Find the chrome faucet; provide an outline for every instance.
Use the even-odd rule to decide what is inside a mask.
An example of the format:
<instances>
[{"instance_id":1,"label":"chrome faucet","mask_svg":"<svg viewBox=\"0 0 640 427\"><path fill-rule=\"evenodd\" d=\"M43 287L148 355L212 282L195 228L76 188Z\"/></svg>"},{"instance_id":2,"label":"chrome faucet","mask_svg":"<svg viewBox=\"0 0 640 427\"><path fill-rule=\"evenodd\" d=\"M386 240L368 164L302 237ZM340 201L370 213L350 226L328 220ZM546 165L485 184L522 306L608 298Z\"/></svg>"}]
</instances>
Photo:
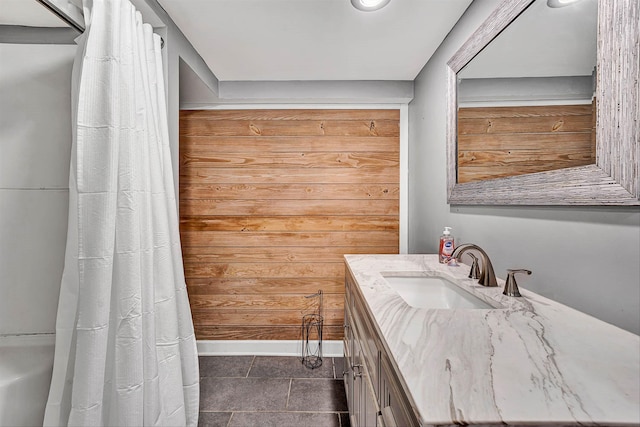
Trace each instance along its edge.
<instances>
[{"instance_id":1,"label":"chrome faucet","mask_svg":"<svg viewBox=\"0 0 640 427\"><path fill-rule=\"evenodd\" d=\"M467 243L457 246L451 257L460 260L462 255L469 250L477 250L481 254L482 260L482 266L479 278L478 279L478 283L483 286L493 287L498 286L494 270L488 255L482 248L474 244ZM477 264L475 266L477 269Z\"/></svg>"}]
</instances>

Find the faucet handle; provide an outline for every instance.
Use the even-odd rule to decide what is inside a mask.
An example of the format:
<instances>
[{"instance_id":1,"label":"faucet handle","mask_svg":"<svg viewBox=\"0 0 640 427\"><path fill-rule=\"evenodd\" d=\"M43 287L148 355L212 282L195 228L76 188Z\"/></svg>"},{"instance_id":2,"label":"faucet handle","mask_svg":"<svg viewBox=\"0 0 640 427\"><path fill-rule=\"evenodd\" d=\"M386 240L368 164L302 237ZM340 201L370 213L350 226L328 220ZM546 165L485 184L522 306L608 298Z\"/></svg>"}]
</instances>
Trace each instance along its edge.
<instances>
[{"instance_id":1,"label":"faucet handle","mask_svg":"<svg viewBox=\"0 0 640 427\"><path fill-rule=\"evenodd\" d=\"M468 277L472 279L479 279L480 275L480 271L478 263L478 258L474 255L472 253L468 253L472 259L472 264Z\"/></svg>"},{"instance_id":2,"label":"faucet handle","mask_svg":"<svg viewBox=\"0 0 640 427\"><path fill-rule=\"evenodd\" d=\"M515 297L521 297L514 275L518 273L524 273L531 276L532 272L530 270L524 269L507 269L508 276L507 277L503 294L508 296Z\"/></svg>"}]
</instances>

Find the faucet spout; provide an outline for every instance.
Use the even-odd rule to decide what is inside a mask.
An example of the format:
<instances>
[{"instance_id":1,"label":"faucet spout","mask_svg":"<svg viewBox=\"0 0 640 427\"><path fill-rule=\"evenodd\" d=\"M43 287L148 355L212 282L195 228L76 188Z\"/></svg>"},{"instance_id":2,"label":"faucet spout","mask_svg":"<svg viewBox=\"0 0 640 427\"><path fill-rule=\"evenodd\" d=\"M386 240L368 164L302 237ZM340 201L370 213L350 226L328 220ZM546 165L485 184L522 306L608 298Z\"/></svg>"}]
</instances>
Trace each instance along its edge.
<instances>
[{"instance_id":1,"label":"faucet spout","mask_svg":"<svg viewBox=\"0 0 640 427\"><path fill-rule=\"evenodd\" d=\"M460 260L462 255L469 250L475 250L480 253L482 260L482 266L478 283L483 286L493 287L498 286L494 270L488 255L484 250L475 244L465 243L457 246L451 257Z\"/></svg>"}]
</instances>

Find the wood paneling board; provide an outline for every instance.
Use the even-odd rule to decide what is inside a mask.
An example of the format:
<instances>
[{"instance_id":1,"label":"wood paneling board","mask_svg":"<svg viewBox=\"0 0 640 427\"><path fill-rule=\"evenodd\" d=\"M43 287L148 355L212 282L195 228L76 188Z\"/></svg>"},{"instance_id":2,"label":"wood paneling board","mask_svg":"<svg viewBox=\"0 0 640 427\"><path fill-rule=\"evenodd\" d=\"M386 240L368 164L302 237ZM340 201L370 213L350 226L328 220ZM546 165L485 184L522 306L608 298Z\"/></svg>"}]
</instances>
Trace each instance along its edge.
<instances>
[{"instance_id":1,"label":"wood paneling board","mask_svg":"<svg viewBox=\"0 0 640 427\"><path fill-rule=\"evenodd\" d=\"M304 109L288 110L258 109L250 110L224 110L216 111L214 115L210 110L185 110L180 113L183 125L188 125L191 121L200 119L205 120L289 120L295 121L306 120L360 120L369 121L374 119L381 120L399 120L399 110L345 110L341 109L331 110Z\"/></svg>"},{"instance_id":2,"label":"wood paneling board","mask_svg":"<svg viewBox=\"0 0 640 427\"><path fill-rule=\"evenodd\" d=\"M250 166L256 168L262 167L267 168L298 168L302 167L311 168L370 168L393 167L398 165L398 154L390 152L379 152L371 153L363 152L313 153L297 152L258 153L221 153L217 155L206 153L186 153L182 152L180 164L180 168L217 167L221 166L229 168Z\"/></svg>"},{"instance_id":3,"label":"wood paneling board","mask_svg":"<svg viewBox=\"0 0 640 427\"><path fill-rule=\"evenodd\" d=\"M279 199L336 199L340 200L359 199L399 199L399 186L395 184L362 185L346 184L221 184L217 185L211 184L184 184L180 190L180 200L193 199L268 199L272 200Z\"/></svg>"},{"instance_id":4,"label":"wood paneling board","mask_svg":"<svg viewBox=\"0 0 640 427\"><path fill-rule=\"evenodd\" d=\"M180 150L180 220L185 270L197 339L299 339L302 315L312 311L316 300L304 297L321 289L324 293L325 339L342 339L344 284L344 253L398 253L399 242L399 110L243 110L213 111L181 111Z\"/></svg>"},{"instance_id":5,"label":"wood paneling board","mask_svg":"<svg viewBox=\"0 0 640 427\"><path fill-rule=\"evenodd\" d=\"M593 109L592 105L565 105L559 106L462 108L459 110L458 129L458 183L506 177L587 165L595 163Z\"/></svg>"},{"instance_id":6,"label":"wood paneling board","mask_svg":"<svg viewBox=\"0 0 640 427\"><path fill-rule=\"evenodd\" d=\"M312 311L317 308L317 303L311 298L306 298L305 294L267 295L237 295L233 294L229 295L217 294L219 295L196 295L190 296L191 306L196 309L217 308L224 308L245 309L249 310L258 309L285 309L302 310L303 312ZM342 295L338 294L326 294L323 299L323 306L327 309L340 309L343 305Z\"/></svg>"},{"instance_id":7,"label":"wood paneling board","mask_svg":"<svg viewBox=\"0 0 640 427\"><path fill-rule=\"evenodd\" d=\"M273 200L265 199L248 200L240 199L235 200L221 199L212 200L208 199L196 200L186 200L180 201L180 209L188 216L202 215L206 216L217 215L227 216L232 215L244 215L249 216L253 215L264 216L281 215L304 216L312 216L316 214L337 216L344 215L351 216L355 212L368 212L372 215L378 216L383 215L390 215L398 210L399 200L378 199L370 200L282 200L277 203Z\"/></svg>"},{"instance_id":8,"label":"wood paneling board","mask_svg":"<svg viewBox=\"0 0 640 427\"><path fill-rule=\"evenodd\" d=\"M491 179L509 177L514 177L520 175L537 173L540 172L540 165L534 166L508 166L492 167L490 172L488 173L486 168L464 167L459 172L459 182L466 182L479 181Z\"/></svg>"},{"instance_id":9,"label":"wood paneling board","mask_svg":"<svg viewBox=\"0 0 640 427\"><path fill-rule=\"evenodd\" d=\"M396 164L392 167L369 168L363 174L361 170L354 168L336 168L280 169L278 174L274 174L271 169L250 167L245 166L241 168L221 168L217 167L203 168L180 168L180 184L225 183L229 184L242 183L309 183L316 183L322 181L328 183L342 183L365 184L371 183L371 175L375 175L376 181L388 183L398 180L399 170Z\"/></svg>"},{"instance_id":10,"label":"wood paneling board","mask_svg":"<svg viewBox=\"0 0 640 427\"><path fill-rule=\"evenodd\" d=\"M514 117L498 118L476 119L459 119L459 134L508 133L535 133L558 132L591 132L592 126L592 114L587 115L534 117Z\"/></svg>"},{"instance_id":11,"label":"wood paneling board","mask_svg":"<svg viewBox=\"0 0 640 427\"><path fill-rule=\"evenodd\" d=\"M299 278L228 278L211 277L207 278L191 278L187 284L189 295L227 295L231 294L246 295L280 294L280 295L293 294L311 294L316 292L322 287L325 293L338 294L342 293L344 289L344 278Z\"/></svg>"},{"instance_id":12,"label":"wood paneling board","mask_svg":"<svg viewBox=\"0 0 640 427\"><path fill-rule=\"evenodd\" d=\"M205 231L201 232L185 231L182 235L183 248L188 248L194 246L235 246L248 247L253 246L258 247L271 246L269 247L287 246L320 247L328 245L334 246L354 246L367 247L390 246L398 246L398 233L394 231L358 231L352 232L348 231L322 232L211 232Z\"/></svg>"},{"instance_id":13,"label":"wood paneling board","mask_svg":"<svg viewBox=\"0 0 640 427\"><path fill-rule=\"evenodd\" d=\"M344 263L310 263L292 262L276 263L272 262L260 263L213 263L199 262L197 263L185 263L184 267L186 276L192 278L205 278L209 277L252 278L258 277L269 278L285 278L306 277L313 278L336 277L341 274L344 275Z\"/></svg>"},{"instance_id":14,"label":"wood paneling board","mask_svg":"<svg viewBox=\"0 0 640 427\"><path fill-rule=\"evenodd\" d=\"M538 117L561 116L584 115L592 115L592 106L588 104L581 105L551 105L539 106L517 107L487 107L459 108L458 115L458 119L477 119L507 117Z\"/></svg>"},{"instance_id":15,"label":"wood paneling board","mask_svg":"<svg viewBox=\"0 0 640 427\"><path fill-rule=\"evenodd\" d=\"M280 325L277 329L270 326L195 326L195 332L199 339L206 340L232 340L241 337L246 340L288 340L291 336L300 335L300 326L284 326ZM343 337L343 329L342 325L334 326L329 326L325 325L323 329L323 338L326 340L341 340Z\"/></svg>"},{"instance_id":16,"label":"wood paneling board","mask_svg":"<svg viewBox=\"0 0 640 427\"><path fill-rule=\"evenodd\" d=\"M399 123L395 120L357 120L353 121L343 120L326 121L318 120L292 121L248 120L209 120L204 119L191 121L189 125L181 126L180 134L187 136L318 136L364 136L399 137Z\"/></svg>"},{"instance_id":17,"label":"wood paneling board","mask_svg":"<svg viewBox=\"0 0 640 427\"><path fill-rule=\"evenodd\" d=\"M263 326L270 326L276 328L280 326L300 326L303 315L310 312L306 309L284 309L258 310L227 308L192 308L192 315L200 320L197 324L207 326L246 326L250 325ZM328 325L343 325L343 309L327 309L323 311L324 324ZM296 339L301 337L297 336L288 339Z\"/></svg>"},{"instance_id":18,"label":"wood paneling board","mask_svg":"<svg viewBox=\"0 0 640 427\"><path fill-rule=\"evenodd\" d=\"M570 149L581 149L585 147L592 138L591 133L556 133L552 134L535 134L529 135L513 134L488 134L460 135L458 139L458 149L461 151L469 151L481 147L486 150L507 150L516 148L519 149L539 149L544 150L557 148L558 146Z\"/></svg>"},{"instance_id":19,"label":"wood paneling board","mask_svg":"<svg viewBox=\"0 0 640 427\"><path fill-rule=\"evenodd\" d=\"M303 247L299 246L283 247L215 247L208 246L204 247L189 247L190 254L184 257L184 263L228 263L275 262L294 262L301 263L324 262L343 262L343 254L367 254L371 252L371 248L366 246L356 247L334 247ZM391 254L398 250L395 246L376 246L376 253Z\"/></svg>"},{"instance_id":20,"label":"wood paneling board","mask_svg":"<svg viewBox=\"0 0 640 427\"><path fill-rule=\"evenodd\" d=\"M552 165L559 165L555 169L569 166L561 166L565 163L569 164L584 161L588 164L593 160L590 151L580 150L555 149L551 151L547 150L508 150L480 151L462 151L459 155L459 164L462 166L491 167L507 165L536 166L546 167Z\"/></svg>"},{"instance_id":21,"label":"wood paneling board","mask_svg":"<svg viewBox=\"0 0 640 427\"><path fill-rule=\"evenodd\" d=\"M354 216L257 216L190 216L184 215L180 221L181 230L186 231L286 231L294 232L299 231L384 231L398 230L398 220L388 216L376 216L372 215Z\"/></svg>"},{"instance_id":22,"label":"wood paneling board","mask_svg":"<svg viewBox=\"0 0 640 427\"><path fill-rule=\"evenodd\" d=\"M180 146L192 153L198 154L205 153L228 153L269 152L273 153L298 151L311 152L343 152L347 150L362 152L397 152L399 148L397 142L397 137L337 137L327 138L323 136L301 137L236 137L214 136L187 136L183 135L180 139Z\"/></svg>"}]
</instances>

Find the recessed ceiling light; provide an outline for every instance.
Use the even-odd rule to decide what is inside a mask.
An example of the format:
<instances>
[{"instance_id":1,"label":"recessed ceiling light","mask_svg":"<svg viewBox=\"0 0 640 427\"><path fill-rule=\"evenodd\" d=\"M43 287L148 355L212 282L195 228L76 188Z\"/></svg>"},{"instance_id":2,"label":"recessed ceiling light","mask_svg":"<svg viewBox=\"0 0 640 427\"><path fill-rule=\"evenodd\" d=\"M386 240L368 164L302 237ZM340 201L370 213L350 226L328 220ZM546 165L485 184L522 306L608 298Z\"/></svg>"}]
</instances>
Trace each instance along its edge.
<instances>
[{"instance_id":1,"label":"recessed ceiling light","mask_svg":"<svg viewBox=\"0 0 640 427\"><path fill-rule=\"evenodd\" d=\"M356 8L363 11L374 11L382 8L388 4L391 0L351 0L352 5Z\"/></svg>"},{"instance_id":2,"label":"recessed ceiling light","mask_svg":"<svg viewBox=\"0 0 640 427\"><path fill-rule=\"evenodd\" d=\"M547 6L553 8L558 8L567 6L572 4L575 3L581 0L547 0Z\"/></svg>"}]
</instances>

